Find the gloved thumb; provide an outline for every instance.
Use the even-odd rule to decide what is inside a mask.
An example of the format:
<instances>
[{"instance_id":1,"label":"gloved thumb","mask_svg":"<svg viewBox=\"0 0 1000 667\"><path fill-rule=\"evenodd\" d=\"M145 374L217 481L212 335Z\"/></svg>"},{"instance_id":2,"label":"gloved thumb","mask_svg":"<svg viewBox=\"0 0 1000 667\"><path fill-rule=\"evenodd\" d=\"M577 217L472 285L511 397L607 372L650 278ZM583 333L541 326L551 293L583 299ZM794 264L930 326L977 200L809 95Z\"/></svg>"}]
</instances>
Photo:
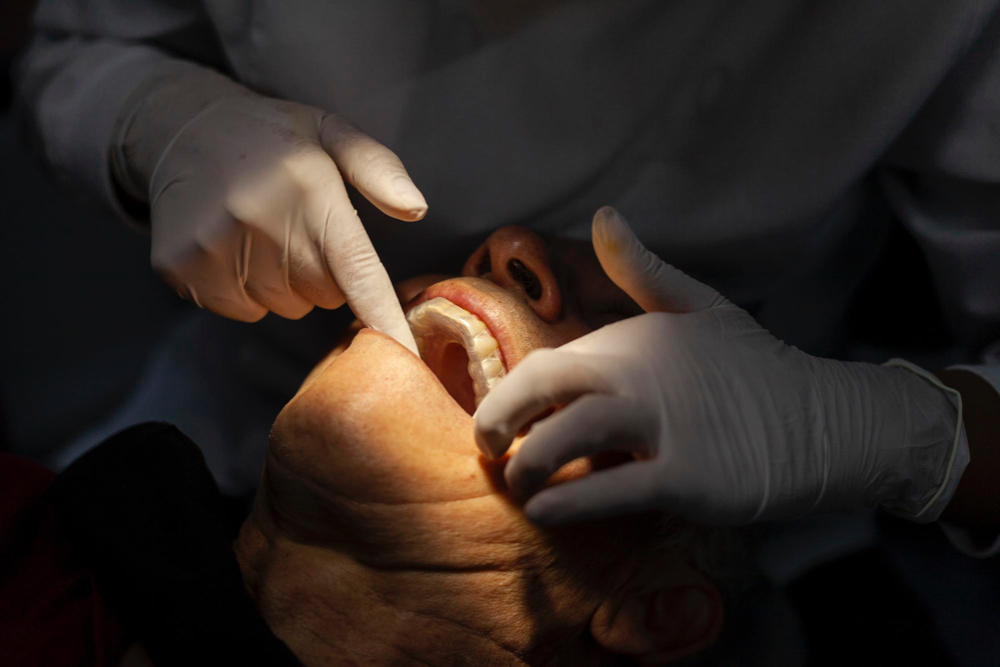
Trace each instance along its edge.
<instances>
[{"instance_id":1,"label":"gloved thumb","mask_svg":"<svg viewBox=\"0 0 1000 667\"><path fill-rule=\"evenodd\" d=\"M592 225L592 240L596 254L605 272L611 280L647 312L662 312L685 313L695 312L730 303L714 289L690 277L662 260L643 245L635 235L626 221L613 207L605 206L598 210L594 217Z\"/></svg>"}]
</instances>

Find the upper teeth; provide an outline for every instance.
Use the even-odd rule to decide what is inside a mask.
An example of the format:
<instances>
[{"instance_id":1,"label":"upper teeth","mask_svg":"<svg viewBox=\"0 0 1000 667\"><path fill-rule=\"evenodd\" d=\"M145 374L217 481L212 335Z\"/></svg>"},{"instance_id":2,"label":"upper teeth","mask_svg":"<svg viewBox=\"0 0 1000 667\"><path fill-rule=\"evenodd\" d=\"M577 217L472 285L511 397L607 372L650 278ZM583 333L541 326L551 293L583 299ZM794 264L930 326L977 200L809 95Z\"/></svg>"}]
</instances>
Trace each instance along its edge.
<instances>
[{"instance_id":1,"label":"upper teeth","mask_svg":"<svg viewBox=\"0 0 1000 667\"><path fill-rule=\"evenodd\" d=\"M422 303L412 309L406 317L421 353L425 355L425 339L431 334L461 343L469 356L468 371L472 381L477 406L491 389L504 377L505 371L496 339L490 333L486 326L479 318L444 298L438 297Z\"/></svg>"}]
</instances>

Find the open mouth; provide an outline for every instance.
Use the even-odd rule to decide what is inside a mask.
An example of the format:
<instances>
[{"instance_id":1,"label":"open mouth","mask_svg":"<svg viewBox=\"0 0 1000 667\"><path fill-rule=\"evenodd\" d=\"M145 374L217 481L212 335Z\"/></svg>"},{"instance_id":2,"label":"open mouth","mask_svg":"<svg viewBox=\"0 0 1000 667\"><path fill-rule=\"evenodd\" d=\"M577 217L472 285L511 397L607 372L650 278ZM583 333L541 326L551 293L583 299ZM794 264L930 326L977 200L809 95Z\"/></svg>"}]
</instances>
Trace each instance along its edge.
<instances>
[{"instance_id":1,"label":"open mouth","mask_svg":"<svg viewBox=\"0 0 1000 667\"><path fill-rule=\"evenodd\" d=\"M486 395L506 374L503 357L496 338L480 318L444 297L435 297L419 303L408 312L407 319L416 340L422 359L458 404L471 415Z\"/></svg>"}]
</instances>

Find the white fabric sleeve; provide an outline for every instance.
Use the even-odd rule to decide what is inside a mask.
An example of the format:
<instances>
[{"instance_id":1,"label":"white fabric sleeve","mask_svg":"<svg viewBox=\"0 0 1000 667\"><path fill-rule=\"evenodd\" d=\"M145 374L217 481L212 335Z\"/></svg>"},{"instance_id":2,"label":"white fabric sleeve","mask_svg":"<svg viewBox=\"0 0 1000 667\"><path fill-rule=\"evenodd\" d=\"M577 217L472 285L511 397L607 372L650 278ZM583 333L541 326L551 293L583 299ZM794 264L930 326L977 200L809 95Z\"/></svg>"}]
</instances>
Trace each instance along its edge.
<instances>
[{"instance_id":1,"label":"white fabric sleeve","mask_svg":"<svg viewBox=\"0 0 1000 667\"><path fill-rule=\"evenodd\" d=\"M167 57L151 47L123 44L110 41L89 42L77 38L48 42L43 38L36 38L22 71L27 80L44 76L46 81L33 104L31 121L39 136L44 158L60 178L81 186L91 194L100 198L122 219L133 222L120 201L112 178L110 148L120 106L136 85L143 80L152 67Z\"/></svg>"},{"instance_id":2,"label":"white fabric sleeve","mask_svg":"<svg viewBox=\"0 0 1000 667\"><path fill-rule=\"evenodd\" d=\"M183 50L184 39L194 43L193 27L208 25L199 2L159 2L151 0L42 0L35 17L36 36L21 61L15 75L20 111L34 133L43 157L59 178L80 186L91 195L98 197L123 219L132 221L118 197L112 175L109 150L120 107L129 94L157 64L174 59L161 46L168 43Z\"/></svg>"},{"instance_id":3,"label":"white fabric sleeve","mask_svg":"<svg viewBox=\"0 0 1000 667\"><path fill-rule=\"evenodd\" d=\"M996 14L964 57L956 65L886 155L880 167L881 184L889 206L918 243L926 259L949 326L973 358L988 345L1000 340L1000 122L1000 13Z\"/></svg>"}]
</instances>

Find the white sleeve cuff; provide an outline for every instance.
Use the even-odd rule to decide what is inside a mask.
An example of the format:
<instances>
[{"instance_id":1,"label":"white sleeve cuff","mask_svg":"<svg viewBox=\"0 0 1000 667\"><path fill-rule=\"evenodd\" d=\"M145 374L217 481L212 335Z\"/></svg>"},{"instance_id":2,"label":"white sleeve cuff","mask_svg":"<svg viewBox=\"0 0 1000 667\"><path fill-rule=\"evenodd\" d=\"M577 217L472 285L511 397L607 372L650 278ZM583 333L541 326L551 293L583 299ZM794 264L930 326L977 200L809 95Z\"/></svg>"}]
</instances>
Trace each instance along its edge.
<instances>
[{"instance_id":1,"label":"white sleeve cuff","mask_svg":"<svg viewBox=\"0 0 1000 667\"><path fill-rule=\"evenodd\" d=\"M943 384L935 375L905 360L899 359L892 359L883 366L903 368L921 377L947 394L957 413L955 432L951 442L950 452L945 462L945 467L936 490L920 509L905 511L901 508L882 504L883 509L897 516L920 523L929 523L937 520L952 498L964 471L970 460L970 456L967 437L964 426L961 394L956 390Z\"/></svg>"}]
</instances>

